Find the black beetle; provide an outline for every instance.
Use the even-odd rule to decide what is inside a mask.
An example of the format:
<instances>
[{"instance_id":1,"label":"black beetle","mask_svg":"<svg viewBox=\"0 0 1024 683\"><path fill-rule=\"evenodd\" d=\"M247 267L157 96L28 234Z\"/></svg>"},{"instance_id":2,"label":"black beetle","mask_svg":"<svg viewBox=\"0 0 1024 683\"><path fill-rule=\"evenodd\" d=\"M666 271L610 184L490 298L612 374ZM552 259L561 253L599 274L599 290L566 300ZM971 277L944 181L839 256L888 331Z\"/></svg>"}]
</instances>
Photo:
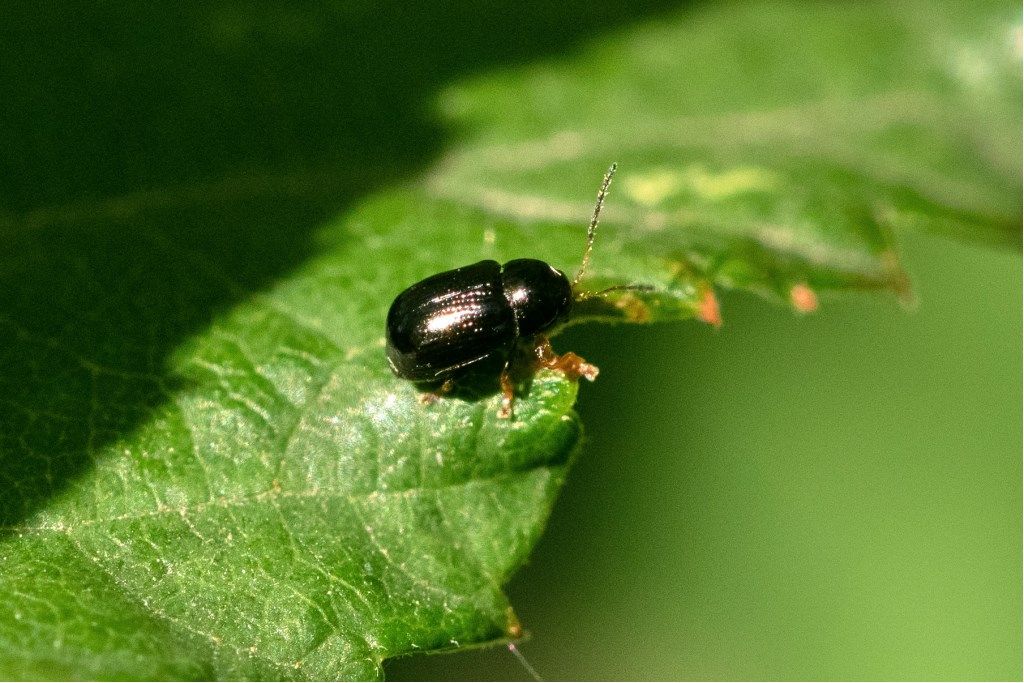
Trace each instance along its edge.
<instances>
[{"instance_id":1,"label":"black beetle","mask_svg":"<svg viewBox=\"0 0 1024 683\"><path fill-rule=\"evenodd\" d=\"M643 289L634 285L617 286L595 293L580 293L577 286L588 265L600 212L617 165L613 164L604 176L588 231L587 243L581 267L571 283L564 273L543 261L532 259L515 259L500 265L497 261L487 260L431 276L411 286L396 297L389 310L386 328L386 356L396 376L420 383L442 384L442 392L449 390L454 380L485 362L503 358L505 364L500 377L503 399L500 416L510 416L514 390L508 367L514 352L525 341L531 345L539 366L558 369L573 377L596 378L598 369L573 353L556 355L544 333L567 319L575 301L622 289Z\"/></svg>"}]
</instances>

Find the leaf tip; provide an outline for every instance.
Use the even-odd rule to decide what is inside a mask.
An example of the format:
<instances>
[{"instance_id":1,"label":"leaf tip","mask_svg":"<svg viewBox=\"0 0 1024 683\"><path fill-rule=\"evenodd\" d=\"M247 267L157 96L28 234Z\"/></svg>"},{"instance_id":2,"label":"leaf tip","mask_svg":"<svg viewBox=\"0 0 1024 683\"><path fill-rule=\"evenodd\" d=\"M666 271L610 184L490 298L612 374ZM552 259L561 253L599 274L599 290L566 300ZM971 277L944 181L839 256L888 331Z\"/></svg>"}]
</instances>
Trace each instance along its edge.
<instances>
[{"instance_id":1,"label":"leaf tip","mask_svg":"<svg viewBox=\"0 0 1024 683\"><path fill-rule=\"evenodd\" d=\"M918 301L909 276L903 267L898 254L894 249L888 249L882 256L882 262L889 276L890 287L902 305L907 309L912 310L917 307Z\"/></svg>"},{"instance_id":2,"label":"leaf tip","mask_svg":"<svg viewBox=\"0 0 1024 683\"><path fill-rule=\"evenodd\" d=\"M520 622L512 607L510 605L506 610L506 623L505 632L508 637L513 640L518 640L522 638L524 633Z\"/></svg>"},{"instance_id":3,"label":"leaf tip","mask_svg":"<svg viewBox=\"0 0 1024 683\"><path fill-rule=\"evenodd\" d=\"M708 285L701 293L697 311L697 317L701 320L711 325L717 329L722 326L722 320L720 310L719 303L713 289Z\"/></svg>"},{"instance_id":4,"label":"leaf tip","mask_svg":"<svg viewBox=\"0 0 1024 683\"><path fill-rule=\"evenodd\" d=\"M819 306L819 301L817 295L813 289L806 283L801 282L792 286L789 293L791 302L796 311L803 313L811 313L817 310Z\"/></svg>"}]
</instances>

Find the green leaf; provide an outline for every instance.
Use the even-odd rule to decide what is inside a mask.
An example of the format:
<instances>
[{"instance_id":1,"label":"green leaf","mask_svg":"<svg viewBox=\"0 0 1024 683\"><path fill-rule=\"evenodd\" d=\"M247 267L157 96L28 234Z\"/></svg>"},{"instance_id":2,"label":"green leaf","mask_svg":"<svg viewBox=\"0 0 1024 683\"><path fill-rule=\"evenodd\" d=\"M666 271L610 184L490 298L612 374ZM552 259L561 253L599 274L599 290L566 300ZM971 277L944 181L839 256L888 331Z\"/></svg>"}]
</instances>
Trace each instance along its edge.
<instances>
[{"instance_id":1,"label":"green leaf","mask_svg":"<svg viewBox=\"0 0 1024 683\"><path fill-rule=\"evenodd\" d=\"M526 9L530 50L455 13L379 32L371 14L251 13L231 7L145 21L119 33L102 13L89 18L141 54L134 71L118 71L100 49L62 70L35 101L29 74L2 83L25 89L11 117L4 158L17 160L0 197L0 303L0 598L0 678L375 678L385 657L517 637L520 627L500 588L536 542L580 440L573 382L545 372L523 389L513 421L497 418L497 396L420 404L414 387L391 376L382 353L383 318L394 294L424 276L483 258L539 257L571 272L579 261L594 192L609 161L622 164L603 221L588 287L639 281L657 289L590 302L586 315L634 322L716 317L713 287L743 288L811 310L819 292L870 288L908 294L893 235L910 226L1009 244L1020 240L1020 36L1019 7L775 3L698 7L661 13L638 25L572 34L582 47L532 64L462 76L495 63L493 40L509 40L506 57L524 60L575 24L584 9ZM129 118L49 111L49 92L95 104L93 88L120 102L124 89L151 97L123 102ZM323 85L316 68L263 63L252 45L277 58L305 48L346 80L329 103L307 95ZM342 26L396 49L400 59L374 61L324 27ZM174 36L195 34L206 72L179 65ZM435 149L418 139L437 132L420 118L422 99L454 133ZM80 137L72 152L22 150L39 130L56 140ZM464 36L475 62L446 63L434 49ZM248 117L254 100L265 112L284 142L263 138L263 123ZM193 123L208 148L200 163L166 141L194 150ZM175 103L208 102L197 111L160 107L165 89ZM598 6L585 29L616 13ZM322 158L313 153L324 140L339 149ZM120 139L126 127L148 145ZM288 89L296 68L310 75Z\"/></svg>"}]
</instances>

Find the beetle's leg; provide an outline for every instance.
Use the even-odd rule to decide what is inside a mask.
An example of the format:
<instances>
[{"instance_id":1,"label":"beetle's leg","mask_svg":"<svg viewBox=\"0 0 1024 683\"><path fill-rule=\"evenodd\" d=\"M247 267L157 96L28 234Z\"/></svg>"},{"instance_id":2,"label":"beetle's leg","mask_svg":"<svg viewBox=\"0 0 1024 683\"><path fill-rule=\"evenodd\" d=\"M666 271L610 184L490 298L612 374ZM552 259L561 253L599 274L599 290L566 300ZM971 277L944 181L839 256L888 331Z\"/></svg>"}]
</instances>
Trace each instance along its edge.
<instances>
[{"instance_id":1,"label":"beetle's leg","mask_svg":"<svg viewBox=\"0 0 1024 683\"><path fill-rule=\"evenodd\" d=\"M515 386L510 373L509 368L510 363L507 361L499 377L502 395L501 406L497 417L505 419L512 417L515 394Z\"/></svg>"},{"instance_id":2,"label":"beetle's leg","mask_svg":"<svg viewBox=\"0 0 1024 683\"><path fill-rule=\"evenodd\" d=\"M440 387L436 390L431 392L425 392L419 396L419 402L423 405L432 405L445 395L451 392L454 387L454 382L451 378L444 381Z\"/></svg>"},{"instance_id":3,"label":"beetle's leg","mask_svg":"<svg viewBox=\"0 0 1024 683\"><path fill-rule=\"evenodd\" d=\"M535 351L537 366L543 368L558 370L571 379L577 379L581 377L594 382L600 370L594 365L587 362L576 353L570 352L560 355L555 352L548 338L544 335L538 335L535 339Z\"/></svg>"}]
</instances>

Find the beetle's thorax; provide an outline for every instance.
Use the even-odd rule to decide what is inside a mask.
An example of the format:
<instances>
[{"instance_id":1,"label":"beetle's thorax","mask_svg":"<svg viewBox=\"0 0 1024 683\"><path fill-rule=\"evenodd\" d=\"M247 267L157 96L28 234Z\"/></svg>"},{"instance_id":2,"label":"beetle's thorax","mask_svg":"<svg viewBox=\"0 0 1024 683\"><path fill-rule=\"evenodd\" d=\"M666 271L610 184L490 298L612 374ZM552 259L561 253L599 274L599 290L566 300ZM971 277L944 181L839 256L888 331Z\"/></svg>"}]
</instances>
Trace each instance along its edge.
<instances>
[{"instance_id":1,"label":"beetle's thorax","mask_svg":"<svg viewBox=\"0 0 1024 683\"><path fill-rule=\"evenodd\" d=\"M549 329L568 315L573 298L571 285L566 275L543 261L535 259L516 259L503 264L501 274L504 295L515 314L518 336L528 337Z\"/></svg>"}]
</instances>

